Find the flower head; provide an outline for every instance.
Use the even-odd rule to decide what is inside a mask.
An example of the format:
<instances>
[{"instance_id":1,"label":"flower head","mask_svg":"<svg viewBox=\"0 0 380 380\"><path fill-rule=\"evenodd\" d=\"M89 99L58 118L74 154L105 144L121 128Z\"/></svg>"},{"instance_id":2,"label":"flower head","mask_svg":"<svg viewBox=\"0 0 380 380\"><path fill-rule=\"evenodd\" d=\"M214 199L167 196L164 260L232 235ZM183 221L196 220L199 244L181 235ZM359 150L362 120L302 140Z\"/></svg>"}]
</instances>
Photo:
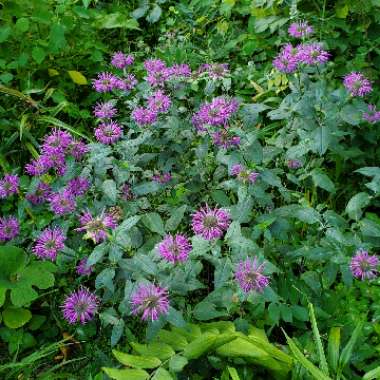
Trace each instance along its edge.
<instances>
[{"instance_id":1,"label":"flower head","mask_svg":"<svg viewBox=\"0 0 380 380\"><path fill-rule=\"evenodd\" d=\"M348 92L353 96L358 96L362 97L372 91L372 87L370 82L362 73L358 72L350 72L352 73L345 75L343 83Z\"/></svg>"},{"instance_id":2,"label":"flower head","mask_svg":"<svg viewBox=\"0 0 380 380\"><path fill-rule=\"evenodd\" d=\"M113 121L111 121L107 123L101 123L95 130L95 136L98 141L103 144L112 144L120 139L122 134L122 127L117 123Z\"/></svg>"},{"instance_id":3,"label":"flower head","mask_svg":"<svg viewBox=\"0 0 380 380\"><path fill-rule=\"evenodd\" d=\"M161 112L164 113L168 111L170 107L171 103L171 100L169 96L165 95L163 91L161 90L157 90L157 91L153 93L153 95L148 98L148 108L157 112Z\"/></svg>"},{"instance_id":4,"label":"flower head","mask_svg":"<svg viewBox=\"0 0 380 380\"><path fill-rule=\"evenodd\" d=\"M80 217L81 227L76 230L79 231L85 231L84 239L91 239L95 244L100 242L106 240L108 235L108 230L117 228L117 224L113 216L107 213L103 212L98 216L93 217L89 211L87 211Z\"/></svg>"},{"instance_id":5,"label":"flower head","mask_svg":"<svg viewBox=\"0 0 380 380\"><path fill-rule=\"evenodd\" d=\"M193 214L192 221L192 227L195 234L200 235L207 240L211 240L220 238L224 234L222 233L228 229L230 222L230 217L229 213L225 210L216 208L212 209L207 205Z\"/></svg>"},{"instance_id":6,"label":"flower head","mask_svg":"<svg viewBox=\"0 0 380 380\"><path fill-rule=\"evenodd\" d=\"M126 183L125 183L121 189L122 197L125 200L129 200L133 199L133 195L132 190L130 184Z\"/></svg>"},{"instance_id":7,"label":"flower head","mask_svg":"<svg viewBox=\"0 0 380 380\"><path fill-rule=\"evenodd\" d=\"M230 100L223 97L218 97L213 99L210 103L206 103L202 104L198 112L193 115L193 124L197 127L201 127L204 125L210 125L215 126L222 125L226 127L229 120L234 113L238 110L239 104L234 98Z\"/></svg>"},{"instance_id":8,"label":"flower head","mask_svg":"<svg viewBox=\"0 0 380 380\"><path fill-rule=\"evenodd\" d=\"M352 259L350 264L350 268L353 276L362 280L371 279L377 277L378 273L378 267L380 263L379 258L375 255L369 255L368 252L363 249L357 250L355 255Z\"/></svg>"},{"instance_id":9,"label":"flower head","mask_svg":"<svg viewBox=\"0 0 380 380\"><path fill-rule=\"evenodd\" d=\"M226 149L240 145L240 137L238 136L229 136L228 131L224 129L223 130L215 132L212 134L212 138L213 142L215 145L223 148Z\"/></svg>"},{"instance_id":10,"label":"flower head","mask_svg":"<svg viewBox=\"0 0 380 380\"><path fill-rule=\"evenodd\" d=\"M33 254L42 259L45 260L55 261L58 253L64 248L64 243L66 239L61 228L57 227L52 228L47 228L41 233L36 242L32 250Z\"/></svg>"},{"instance_id":11,"label":"flower head","mask_svg":"<svg viewBox=\"0 0 380 380\"><path fill-rule=\"evenodd\" d=\"M259 173L252 171L246 169L243 165L239 164L236 164L232 166L231 171L231 175L235 176L240 180L244 182L246 182L255 183L258 177L259 177Z\"/></svg>"},{"instance_id":12,"label":"flower head","mask_svg":"<svg viewBox=\"0 0 380 380\"><path fill-rule=\"evenodd\" d=\"M43 157L41 155L39 158L26 165L25 168L26 173L32 176L40 176L46 173L50 168L50 166L46 166L47 162L41 158Z\"/></svg>"},{"instance_id":13,"label":"flower head","mask_svg":"<svg viewBox=\"0 0 380 380\"><path fill-rule=\"evenodd\" d=\"M53 129L52 132L44 137L44 141L41 149L43 153L51 154L51 153L55 152L59 153L64 154L66 148L70 145L72 141L72 137L68 132L57 129Z\"/></svg>"},{"instance_id":14,"label":"flower head","mask_svg":"<svg viewBox=\"0 0 380 380\"><path fill-rule=\"evenodd\" d=\"M154 87L163 85L168 78L169 80L170 74L170 73L167 68L165 63L161 60L157 59L153 59L151 60L147 60L144 62L144 66L147 71L147 77L146 79L150 85Z\"/></svg>"},{"instance_id":15,"label":"flower head","mask_svg":"<svg viewBox=\"0 0 380 380\"><path fill-rule=\"evenodd\" d=\"M299 57L299 52L297 47L294 47L290 44L286 44L281 50L279 54L275 58L273 61L273 66L278 70L284 73L292 73L296 71L300 62Z\"/></svg>"},{"instance_id":16,"label":"flower head","mask_svg":"<svg viewBox=\"0 0 380 380\"><path fill-rule=\"evenodd\" d=\"M67 191L76 197L77 196L81 196L85 194L89 188L90 187L90 183L88 179L83 177L78 177L71 179L68 183L66 187Z\"/></svg>"},{"instance_id":17,"label":"flower head","mask_svg":"<svg viewBox=\"0 0 380 380\"><path fill-rule=\"evenodd\" d=\"M79 262L76 268L77 275L78 274L82 276L89 276L93 271L93 266L89 266L87 265L88 257L83 257Z\"/></svg>"},{"instance_id":18,"label":"flower head","mask_svg":"<svg viewBox=\"0 0 380 380\"><path fill-rule=\"evenodd\" d=\"M113 54L111 62L112 65L117 68L122 69L129 65L133 64L134 60L134 57L131 55L126 56L123 52L120 51Z\"/></svg>"},{"instance_id":19,"label":"flower head","mask_svg":"<svg viewBox=\"0 0 380 380\"><path fill-rule=\"evenodd\" d=\"M310 65L323 64L329 60L330 54L321 47L323 46L319 43L311 43L309 44L302 44L297 47L298 51L298 58L300 62Z\"/></svg>"},{"instance_id":20,"label":"flower head","mask_svg":"<svg viewBox=\"0 0 380 380\"><path fill-rule=\"evenodd\" d=\"M308 36L312 34L313 30L312 26L309 25L307 21L299 21L301 22L296 22L291 24L289 27L288 32L290 36L297 38L303 38Z\"/></svg>"},{"instance_id":21,"label":"flower head","mask_svg":"<svg viewBox=\"0 0 380 380\"><path fill-rule=\"evenodd\" d=\"M0 180L0 199L5 198L12 195L12 194L16 194L18 191L19 183L19 179L18 175L6 174L2 180Z\"/></svg>"},{"instance_id":22,"label":"flower head","mask_svg":"<svg viewBox=\"0 0 380 380\"><path fill-rule=\"evenodd\" d=\"M131 91L137 84L138 83L136 78L133 74L129 74L121 80L120 78L117 84L117 88L124 91Z\"/></svg>"},{"instance_id":23,"label":"flower head","mask_svg":"<svg viewBox=\"0 0 380 380\"><path fill-rule=\"evenodd\" d=\"M148 125L155 123L157 120L157 111L154 109L150 109L142 107L138 107L134 109L132 113L132 117L137 124L141 126Z\"/></svg>"},{"instance_id":24,"label":"flower head","mask_svg":"<svg viewBox=\"0 0 380 380\"><path fill-rule=\"evenodd\" d=\"M66 319L68 323L73 324L80 322L81 324L85 324L88 321L92 320L97 311L99 303L99 300L95 294L91 293L87 288L81 287L76 291L72 292L65 300L62 306L64 318Z\"/></svg>"},{"instance_id":25,"label":"flower head","mask_svg":"<svg viewBox=\"0 0 380 380\"><path fill-rule=\"evenodd\" d=\"M73 140L67 149L67 154L71 154L74 158L75 160L79 161L89 150L88 146L84 143L82 141L73 139Z\"/></svg>"},{"instance_id":26,"label":"flower head","mask_svg":"<svg viewBox=\"0 0 380 380\"><path fill-rule=\"evenodd\" d=\"M297 169L302 167L302 162L300 160L294 159L290 159L289 161L288 159L287 165L289 169Z\"/></svg>"},{"instance_id":27,"label":"flower head","mask_svg":"<svg viewBox=\"0 0 380 380\"><path fill-rule=\"evenodd\" d=\"M259 264L257 257L252 260L248 258L246 260L239 263L236 270L235 275L236 280L241 288L245 293L252 291L260 292L264 290L269 284L269 278L263 274L265 263Z\"/></svg>"},{"instance_id":28,"label":"flower head","mask_svg":"<svg viewBox=\"0 0 380 380\"><path fill-rule=\"evenodd\" d=\"M51 194L51 188L49 184L43 182L39 182L35 189L33 193L27 193L25 197L28 201L35 205L40 204L48 200Z\"/></svg>"},{"instance_id":29,"label":"flower head","mask_svg":"<svg viewBox=\"0 0 380 380\"><path fill-rule=\"evenodd\" d=\"M166 69L169 79L175 78L176 79L186 78L191 76L191 69L189 65L185 64L176 64Z\"/></svg>"},{"instance_id":30,"label":"flower head","mask_svg":"<svg viewBox=\"0 0 380 380\"><path fill-rule=\"evenodd\" d=\"M153 321L157 320L160 316L168 313L169 309L169 303L168 292L166 288L162 288L158 286L151 284L141 284L138 288L134 293L131 298L132 310L132 314L135 315L141 314L141 319L144 321L149 320Z\"/></svg>"},{"instance_id":31,"label":"flower head","mask_svg":"<svg viewBox=\"0 0 380 380\"><path fill-rule=\"evenodd\" d=\"M163 239L163 241L158 244L158 250L160 255L167 261L174 264L186 261L190 252L192 248L190 243L186 236L179 234L174 235L176 236L168 235Z\"/></svg>"},{"instance_id":32,"label":"flower head","mask_svg":"<svg viewBox=\"0 0 380 380\"><path fill-rule=\"evenodd\" d=\"M215 79L223 78L227 76L230 72L229 69L229 65L225 63L222 64L216 63L212 64L203 64L199 67L198 72L198 74L207 73L210 78Z\"/></svg>"},{"instance_id":33,"label":"flower head","mask_svg":"<svg viewBox=\"0 0 380 380\"><path fill-rule=\"evenodd\" d=\"M104 72L98 74L97 78L93 80L93 88L98 92L102 93L106 92L110 92L114 89L118 88L118 84L120 79L114 75L110 73Z\"/></svg>"},{"instance_id":34,"label":"flower head","mask_svg":"<svg viewBox=\"0 0 380 380\"><path fill-rule=\"evenodd\" d=\"M15 217L11 216L9 217L0 217L0 242L8 241L13 239L19 234L19 230L20 230L18 221Z\"/></svg>"},{"instance_id":35,"label":"flower head","mask_svg":"<svg viewBox=\"0 0 380 380\"><path fill-rule=\"evenodd\" d=\"M172 177L170 173L164 173L162 174L157 174L152 176L152 181L162 184L165 184L171 181Z\"/></svg>"},{"instance_id":36,"label":"flower head","mask_svg":"<svg viewBox=\"0 0 380 380\"><path fill-rule=\"evenodd\" d=\"M363 119L364 119L370 123L374 124L375 123L379 121L380 121L380 111L377 111L376 106L371 104L368 105L368 110L367 112L363 114Z\"/></svg>"},{"instance_id":37,"label":"flower head","mask_svg":"<svg viewBox=\"0 0 380 380\"><path fill-rule=\"evenodd\" d=\"M50 206L51 211L52 211L57 215L59 216L69 214L73 212L76 208L76 203L74 195L70 192L65 189L65 190L62 191L57 193L53 193L49 198Z\"/></svg>"},{"instance_id":38,"label":"flower head","mask_svg":"<svg viewBox=\"0 0 380 380\"><path fill-rule=\"evenodd\" d=\"M108 119L112 118L117 115L117 110L114 105L114 102L110 101L106 101L108 102L98 103L96 104L93 112L95 117L96 117L100 119Z\"/></svg>"}]
</instances>

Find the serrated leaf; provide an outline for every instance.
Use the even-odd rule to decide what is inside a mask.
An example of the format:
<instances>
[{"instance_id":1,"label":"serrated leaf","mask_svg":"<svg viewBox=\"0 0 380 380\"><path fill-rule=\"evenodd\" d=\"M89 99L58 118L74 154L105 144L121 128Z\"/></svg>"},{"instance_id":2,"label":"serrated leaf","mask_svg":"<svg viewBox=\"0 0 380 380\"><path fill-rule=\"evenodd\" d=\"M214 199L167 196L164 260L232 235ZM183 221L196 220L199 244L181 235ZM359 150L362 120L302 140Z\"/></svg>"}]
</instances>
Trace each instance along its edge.
<instances>
[{"instance_id":1,"label":"serrated leaf","mask_svg":"<svg viewBox=\"0 0 380 380\"><path fill-rule=\"evenodd\" d=\"M368 193L364 192L360 192L352 197L349 201L347 205L345 210L351 219L353 219L357 220L361 218L362 214L362 209L366 207L370 202L371 198Z\"/></svg>"},{"instance_id":2,"label":"serrated leaf","mask_svg":"<svg viewBox=\"0 0 380 380\"><path fill-rule=\"evenodd\" d=\"M314 183L316 187L319 187L331 193L335 193L336 189L334 184L328 176L320 170L319 169L315 169L310 173L311 175Z\"/></svg>"},{"instance_id":3,"label":"serrated leaf","mask_svg":"<svg viewBox=\"0 0 380 380\"><path fill-rule=\"evenodd\" d=\"M172 231L176 229L182 220L186 211L187 207L187 205L183 205L173 210L169 219L166 221L165 228L168 231Z\"/></svg>"},{"instance_id":4,"label":"serrated leaf","mask_svg":"<svg viewBox=\"0 0 380 380\"><path fill-rule=\"evenodd\" d=\"M154 213L149 213L144 215L142 219L142 220L144 224L150 231L155 232L163 236L165 233L164 225L160 215L157 213L152 212Z\"/></svg>"},{"instance_id":5,"label":"serrated leaf","mask_svg":"<svg viewBox=\"0 0 380 380\"><path fill-rule=\"evenodd\" d=\"M101 260L106 253L107 245L106 243L103 243L96 246L90 255L87 260L87 265L90 266L95 264Z\"/></svg>"},{"instance_id":6,"label":"serrated leaf","mask_svg":"<svg viewBox=\"0 0 380 380\"><path fill-rule=\"evenodd\" d=\"M85 85L88 83L86 77L81 73L77 71L69 70L68 73L73 82L79 85Z\"/></svg>"},{"instance_id":7,"label":"serrated leaf","mask_svg":"<svg viewBox=\"0 0 380 380\"><path fill-rule=\"evenodd\" d=\"M116 350L112 350L113 354L119 362L127 366L140 369L151 369L156 368L161 365L161 360L155 357L147 356L140 356L127 354Z\"/></svg>"}]
</instances>

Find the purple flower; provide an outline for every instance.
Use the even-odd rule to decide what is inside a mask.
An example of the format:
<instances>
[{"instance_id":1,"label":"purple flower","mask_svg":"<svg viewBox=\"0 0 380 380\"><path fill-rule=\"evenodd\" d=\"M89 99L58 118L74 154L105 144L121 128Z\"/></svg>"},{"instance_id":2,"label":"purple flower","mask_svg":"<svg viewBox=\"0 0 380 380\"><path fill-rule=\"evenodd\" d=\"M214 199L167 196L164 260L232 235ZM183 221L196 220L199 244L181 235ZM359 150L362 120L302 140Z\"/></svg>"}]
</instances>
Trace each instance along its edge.
<instances>
[{"instance_id":1,"label":"purple flower","mask_svg":"<svg viewBox=\"0 0 380 380\"><path fill-rule=\"evenodd\" d=\"M86 211L80 218L81 227L76 229L78 231L85 231L84 239L90 239L96 244L107 239L108 234L108 230L117 228L117 223L113 216L104 212L104 210L98 217L93 217L89 211Z\"/></svg>"},{"instance_id":2,"label":"purple flower","mask_svg":"<svg viewBox=\"0 0 380 380\"><path fill-rule=\"evenodd\" d=\"M195 127L200 130L204 130L204 125L210 125L215 126L222 125L226 127L230 118L237 110L239 106L238 102L234 99L229 100L223 97L217 97L212 100L211 103L206 103L202 104L198 112L193 115L192 121Z\"/></svg>"},{"instance_id":3,"label":"purple flower","mask_svg":"<svg viewBox=\"0 0 380 380\"><path fill-rule=\"evenodd\" d=\"M157 174L152 176L152 181L162 184L165 184L171 181L172 177L170 173L164 173L162 174Z\"/></svg>"},{"instance_id":4,"label":"purple flower","mask_svg":"<svg viewBox=\"0 0 380 380\"><path fill-rule=\"evenodd\" d=\"M239 263L236 270L235 275L236 280L243 291L247 293L251 291L262 292L269 284L269 278L263 274L265 263L259 264L258 260L255 256L253 260L247 258L246 260Z\"/></svg>"},{"instance_id":5,"label":"purple flower","mask_svg":"<svg viewBox=\"0 0 380 380\"><path fill-rule=\"evenodd\" d=\"M375 105L369 104L368 107L368 112L364 113L363 115L363 119L364 119L370 123L374 124L375 123L379 121L380 121L380 111L377 111Z\"/></svg>"},{"instance_id":6,"label":"purple flower","mask_svg":"<svg viewBox=\"0 0 380 380\"><path fill-rule=\"evenodd\" d=\"M32 250L33 254L42 259L45 260L55 261L58 253L63 250L66 238L63 233L62 229L58 227L52 228L47 228L41 233L34 246Z\"/></svg>"},{"instance_id":7,"label":"purple flower","mask_svg":"<svg viewBox=\"0 0 380 380\"><path fill-rule=\"evenodd\" d=\"M46 146L44 148L44 154L41 155L38 160L40 165L43 169L42 174L47 172L53 168L58 175L63 175L66 170L65 155L64 151L63 151L58 148Z\"/></svg>"},{"instance_id":8,"label":"purple flower","mask_svg":"<svg viewBox=\"0 0 380 380\"><path fill-rule=\"evenodd\" d=\"M322 45L318 43L311 43L309 44L302 44L298 46L298 58L300 62L310 65L323 64L329 60L330 55L327 51L323 50Z\"/></svg>"},{"instance_id":9,"label":"purple flower","mask_svg":"<svg viewBox=\"0 0 380 380\"><path fill-rule=\"evenodd\" d=\"M53 129L53 131L49 134L44 137L44 141L41 149L43 153L51 154L53 152L63 154L66 148L70 145L72 141L72 137L68 132L57 129Z\"/></svg>"},{"instance_id":10,"label":"purple flower","mask_svg":"<svg viewBox=\"0 0 380 380\"><path fill-rule=\"evenodd\" d=\"M211 240L220 238L224 234L222 233L228 229L230 222L230 217L229 213L225 210L216 208L212 209L206 204L206 206L193 214L192 221L192 227L195 234L200 235L207 240Z\"/></svg>"},{"instance_id":11,"label":"purple flower","mask_svg":"<svg viewBox=\"0 0 380 380\"><path fill-rule=\"evenodd\" d=\"M189 65L185 64L176 64L166 69L166 73L167 73L170 79L175 78L177 79L182 78L186 78L191 76L191 69Z\"/></svg>"},{"instance_id":12,"label":"purple flower","mask_svg":"<svg viewBox=\"0 0 380 380\"><path fill-rule=\"evenodd\" d=\"M85 324L88 321L92 320L97 311L99 303L99 300L95 294L91 293L87 288L82 287L78 290L73 292L67 297L62 305L63 313L64 317L68 323L73 324L80 322L81 324Z\"/></svg>"},{"instance_id":13,"label":"purple flower","mask_svg":"<svg viewBox=\"0 0 380 380\"><path fill-rule=\"evenodd\" d=\"M35 193L27 193L25 197L30 202L35 205L40 204L48 200L51 194L51 188L48 184L43 182L39 182L34 192Z\"/></svg>"},{"instance_id":14,"label":"purple flower","mask_svg":"<svg viewBox=\"0 0 380 380\"><path fill-rule=\"evenodd\" d=\"M213 143L217 146L222 147L226 149L236 146L240 145L240 137L236 136L229 136L227 130L223 129L222 131L218 131L212 134Z\"/></svg>"},{"instance_id":15,"label":"purple flower","mask_svg":"<svg viewBox=\"0 0 380 380\"><path fill-rule=\"evenodd\" d=\"M292 159L288 160L287 164L288 168L293 169L297 169L302 167L302 162L299 160L295 159Z\"/></svg>"},{"instance_id":16,"label":"purple flower","mask_svg":"<svg viewBox=\"0 0 380 380\"><path fill-rule=\"evenodd\" d=\"M0 217L0 241L5 242L3 241L8 241L13 239L19 234L19 230L20 230L18 221L15 217L11 216L9 217Z\"/></svg>"},{"instance_id":17,"label":"purple flower","mask_svg":"<svg viewBox=\"0 0 380 380\"><path fill-rule=\"evenodd\" d=\"M296 71L298 67L299 61L299 53L298 49L290 44L286 44L281 50L280 52L273 61L273 66L278 70L285 73L292 73Z\"/></svg>"},{"instance_id":18,"label":"purple flower","mask_svg":"<svg viewBox=\"0 0 380 380\"><path fill-rule=\"evenodd\" d=\"M369 255L368 252L363 249L358 249L354 257L352 258L350 266L351 271L354 277L362 280L371 279L377 277L378 273L378 269L377 268L380 262L376 255Z\"/></svg>"},{"instance_id":19,"label":"purple flower","mask_svg":"<svg viewBox=\"0 0 380 380\"><path fill-rule=\"evenodd\" d=\"M67 191L76 197L76 196L80 196L85 194L89 188L90 184L87 178L81 177L77 177L72 179L68 182L68 183L66 187Z\"/></svg>"},{"instance_id":20,"label":"purple flower","mask_svg":"<svg viewBox=\"0 0 380 380\"><path fill-rule=\"evenodd\" d=\"M125 200L129 200L133 199L133 194L131 188L131 186L127 183L125 183L122 188L121 190L122 194L122 198Z\"/></svg>"},{"instance_id":21,"label":"purple flower","mask_svg":"<svg viewBox=\"0 0 380 380\"><path fill-rule=\"evenodd\" d=\"M138 288L134 293L131 298L132 310L132 314L135 315L142 314L141 319L144 321L148 320L154 321L158 319L161 315L168 313L169 309L169 303L168 292L166 288L162 288L158 286L151 284L141 284Z\"/></svg>"},{"instance_id":22,"label":"purple flower","mask_svg":"<svg viewBox=\"0 0 380 380\"><path fill-rule=\"evenodd\" d=\"M77 265L76 270L77 274L81 275L82 276L89 276L93 271L93 266L89 266L87 265L88 257L84 257L84 258L80 260L79 264Z\"/></svg>"},{"instance_id":23,"label":"purple flower","mask_svg":"<svg viewBox=\"0 0 380 380\"><path fill-rule=\"evenodd\" d=\"M144 66L147 71L147 75L148 74L146 79L150 85L154 87L156 86L160 86L164 84L166 80L168 80L170 76L170 72L168 70L165 63L161 60L157 59L153 59L151 60L147 60L144 62Z\"/></svg>"},{"instance_id":24,"label":"purple flower","mask_svg":"<svg viewBox=\"0 0 380 380\"><path fill-rule=\"evenodd\" d=\"M167 112L170 107L171 103L171 100L169 96L165 95L163 91L159 90L155 92L154 91L153 95L148 98L148 108L149 108L154 111L159 112L163 112L163 113Z\"/></svg>"},{"instance_id":25,"label":"purple flower","mask_svg":"<svg viewBox=\"0 0 380 380\"><path fill-rule=\"evenodd\" d=\"M244 182L246 182L255 183L258 177L259 177L259 173L252 171L247 170L243 165L239 164L236 164L232 166L231 171L231 175L235 176L240 180Z\"/></svg>"},{"instance_id":26,"label":"purple flower","mask_svg":"<svg viewBox=\"0 0 380 380\"><path fill-rule=\"evenodd\" d=\"M97 79L93 79L93 88L98 92L102 93L107 92L111 92L113 89L118 88L118 83L120 79L114 75L110 73L104 72L98 74Z\"/></svg>"},{"instance_id":27,"label":"purple flower","mask_svg":"<svg viewBox=\"0 0 380 380\"><path fill-rule=\"evenodd\" d=\"M6 174L2 180L0 180L0 199L5 198L9 196L18 192L19 183L19 179L18 175Z\"/></svg>"},{"instance_id":28,"label":"purple flower","mask_svg":"<svg viewBox=\"0 0 380 380\"><path fill-rule=\"evenodd\" d=\"M122 133L122 129L120 125L113 121L111 121L107 123L101 123L95 130L95 136L97 140L101 143L106 144L112 144L121 138Z\"/></svg>"},{"instance_id":29,"label":"purple flower","mask_svg":"<svg viewBox=\"0 0 380 380\"><path fill-rule=\"evenodd\" d=\"M71 154L74 158L75 160L79 161L89 150L89 149L86 144L79 140L77 140L73 139L72 143L70 145L67 150L67 154Z\"/></svg>"},{"instance_id":30,"label":"purple flower","mask_svg":"<svg viewBox=\"0 0 380 380\"><path fill-rule=\"evenodd\" d=\"M144 61L144 67L147 71L148 72L159 72L164 70L165 68L166 70L166 65L162 60L158 59L151 59Z\"/></svg>"},{"instance_id":31,"label":"purple flower","mask_svg":"<svg viewBox=\"0 0 380 380\"><path fill-rule=\"evenodd\" d=\"M125 78L119 80L117 84L117 88L124 91L130 91L137 85L137 81L136 77L132 74L128 74Z\"/></svg>"},{"instance_id":32,"label":"purple flower","mask_svg":"<svg viewBox=\"0 0 380 380\"><path fill-rule=\"evenodd\" d=\"M290 36L297 38L301 38L306 37L312 34L313 30L312 26L309 25L307 21L299 21L301 22L292 23L289 27L288 32Z\"/></svg>"},{"instance_id":33,"label":"purple flower","mask_svg":"<svg viewBox=\"0 0 380 380\"><path fill-rule=\"evenodd\" d=\"M132 117L137 124L141 126L148 125L155 123L157 120L157 111L155 110L151 110L146 108L140 107L138 107L134 109L132 113Z\"/></svg>"},{"instance_id":34,"label":"purple flower","mask_svg":"<svg viewBox=\"0 0 380 380\"><path fill-rule=\"evenodd\" d=\"M50 169L50 165L46 167L46 161L41 155L39 158L26 165L25 168L26 173L32 176L40 176L44 174Z\"/></svg>"},{"instance_id":35,"label":"purple flower","mask_svg":"<svg viewBox=\"0 0 380 380\"><path fill-rule=\"evenodd\" d=\"M97 103L94 108L94 116L100 119L109 119L117 115L117 110L114 105L114 102L110 101L107 102L101 103Z\"/></svg>"},{"instance_id":36,"label":"purple flower","mask_svg":"<svg viewBox=\"0 0 380 380\"><path fill-rule=\"evenodd\" d=\"M75 198L73 194L66 190L62 190L64 191L57 193L53 193L49 198L51 212L52 210L55 214L60 216L72 213L76 208L76 203Z\"/></svg>"},{"instance_id":37,"label":"purple flower","mask_svg":"<svg viewBox=\"0 0 380 380\"><path fill-rule=\"evenodd\" d=\"M223 78L227 76L230 72L229 69L229 65L225 63L223 64L215 63L217 64L203 64L199 67L198 72L198 74L207 73L210 78L215 79Z\"/></svg>"},{"instance_id":38,"label":"purple flower","mask_svg":"<svg viewBox=\"0 0 380 380\"><path fill-rule=\"evenodd\" d=\"M362 73L358 72L350 72L352 73L345 75L343 83L348 92L353 96L358 96L362 97L372 91L372 87L370 82Z\"/></svg>"},{"instance_id":39,"label":"purple flower","mask_svg":"<svg viewBox=\"0 0 380 380\"><path fill-rule=\"evenodd\" d=\"M191 252L192 247L189 241L186 236L179 234L174 235L176 236L168 235L166 236L163 241L158 244L158 250L160 254L163 258L169 262L174 264L186 261L188 257L190 250Z\"/></svg>"},{"instance_id":40,"label":"purple flower","mask_svg":"<svg viewBox=\"0 0 380 380\"><path fill-rule=\"evenodd\" d=\"M133 56L131 55L126 56L123 52L120 51L113 54L111 62L112 65L117 68L122 69L129 65L133 64L134 60Z\"/></svg>"}]
</instances>

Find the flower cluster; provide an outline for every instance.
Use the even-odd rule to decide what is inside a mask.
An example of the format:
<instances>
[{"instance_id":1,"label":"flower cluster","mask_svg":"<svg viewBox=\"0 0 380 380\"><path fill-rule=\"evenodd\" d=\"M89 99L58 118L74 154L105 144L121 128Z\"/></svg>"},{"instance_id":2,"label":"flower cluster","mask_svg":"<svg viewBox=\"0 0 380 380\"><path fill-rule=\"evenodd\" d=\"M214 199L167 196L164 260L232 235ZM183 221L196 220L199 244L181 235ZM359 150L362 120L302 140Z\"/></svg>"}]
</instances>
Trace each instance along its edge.
<instances>
[{"instance_id":1,"label":"flower cluster","mask_svg":"<svg viewBox=\"0 0 380 380\"><path fill-rule=\"evenodd\" d=\"M346 75L344 78L343 83L348 92L353 96L357 96L362 97L371 92L372 90L372 86L370 82L362 73L358 72L350 72L352 73Z\"/></svg>"},{"instance_id":2,"label":"flower cluster","mask_svg":"<svg viewBox=\"0 0 380 380\"><path fill-rule=\"evenodd\" d=\"M197 72L198 75L205 73L212 79L216 80L217 79L223 78L229 75L230 71L229 70L229 65L225 63L222 64L216 63L212 64L202 64L199 68Z\"/></svg>"},{"instance_id":3,"label":"flower cluster","mask_svg":"<svg viewBox=\"0 0 380 380\"><path fill-rule=\"evenodd\" d=\"M67 132L59 129L54 129L51 133L44 137L44 141L41 147L41 154L38 159L34 160L25 166L25 171L32 176L40 176L46 173L51 169L54 169L57 175L62 176L66 171L66 157L72 156L75 160L79 161L88 151L88 147L81 141L73 139L71 135Z\"/></svg>"},{"instance_id":4,"label":"flower cluster","mask_svg":"<svg viewBox=\"0 0 380 380\"><path fill-rule=\"evenodd\" d=\"M125 68L127 66L132 65L134 61L134 57L131 55L126 56L123 52L119 51L119 52L114 53L112 57L111 64L115 67L121 69Z\"/></svg>"},{"instance_id":5,"label":"flower cluster","mask_svg":"<svg viewBox=\"0 0 380 380\"><path fill-rule=\"evenodd\" d=\"M186 236L180 234L174 235L176 236L168 235L166 236L163 241L158 244L158 250L161 256L167 261L174 264L184 262L186 261L190 252L192 248L190 243Z\"/></svg>"},{"instance_id":6,"label":"flower cluster","mask_svg":"<svg viewBox=\"0 0 380 380\"><path fill-rule=\"evenodd\" d=\"M84 239L90 239L96 244L107 239L109 231L117 227L117 223L112 215L104 212L104 211L99 215L95 217L87 210L80 218L81 227L76 229L79 231L85 231Z\"/></svg>"},{"instance_id":7,"label":"flower cluster","mask_svg":"<svg viewBox=\"0 0 380 380\"><path fill-rule=\"evenodd\" d=\"M374 124L375 123L379 121L380 121L380 111L377 110L375 105L369 104L368 107L368 111L363 114L363 119L364 119L370 123Z\"/></svg>"},{"instance_id":8,"label":"flower cluster","mask_svg":"<svg viewBox=\"0 0 380 380\"><path fill-rule=\"evenodd\" d=\"M380 262L377 256L373 255L369 255L368 252L363 249L358 249L355 255L352 259L350 264L350 268L353 276L357 278L363 280L376 278L378 274L378 267Z\"/></svg>"},{"instance_id":9,"label":"flower cluster","mask_svg":"<svg viewBox=\"0 0 380 380\"><path fill-rule=\"evenodd\" d=\"M39 181L33 192L29 193L26 194L26 199L33 204L36 205L40 204L48 200L52 192L52 190L49 184Z\"/></svg>"},{"instance_id":10,"label":"flower cluster","mask_svg":"<svg viewBox=\"0 0 380 380\"><path fill-rule=\"evenodd\" d=\"M288 32L290 36L297 38L304 38L309 36L314 33L313 27L309 25L307 21L299 21L301 22L296 22L291 24L289 27Z\"/></svg>"},{"instance_id":11,"label":"flower cluster","mask_svg":"<svg viewBox=\"0 0 380 380\"><path fill-rule=\"evenodd\" d=\"M244 292L247 293L251 291L262 292L269 284L269 278L263 274L265 267L264 263L260 264L256 256L253 260L249 259L249 258L239 263L236 270L235 275L237 281Z\"/></svg>"},{"instance_id":12,"label":"flower cluster","mask_svg":"<svg viewBox=\"0 0 380 380\"><path fill-rule=\"evenodd\" d=\"M0 242L2 242L9 241L15 238L19 233L20 229L18 220L15 217L12 216L8 217L0 217Z\"/></svg>"}]
</instances>

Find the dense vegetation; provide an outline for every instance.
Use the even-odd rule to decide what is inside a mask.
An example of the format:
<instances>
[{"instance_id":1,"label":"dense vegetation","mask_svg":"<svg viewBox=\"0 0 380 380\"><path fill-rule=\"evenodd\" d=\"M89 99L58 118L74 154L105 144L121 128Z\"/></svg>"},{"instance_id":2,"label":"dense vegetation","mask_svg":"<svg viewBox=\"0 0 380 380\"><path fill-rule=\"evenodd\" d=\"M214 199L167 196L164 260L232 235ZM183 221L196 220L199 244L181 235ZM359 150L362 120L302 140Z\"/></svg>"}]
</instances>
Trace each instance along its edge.
<instances>
[{"instance_id":1,"label":"dense vegetation","mask_svg":"<svg viewBox=\"0 0 380 380\"><path fill-rule=\"evenodd\" d=\"M379 127L380 1L200 0L187 1L16 0L0 2L0 139L0 379L156 379L337 379L380 379L380 290L378 276L380 237L379 196L380 190Z\"/></svg>"}]
</instances>

